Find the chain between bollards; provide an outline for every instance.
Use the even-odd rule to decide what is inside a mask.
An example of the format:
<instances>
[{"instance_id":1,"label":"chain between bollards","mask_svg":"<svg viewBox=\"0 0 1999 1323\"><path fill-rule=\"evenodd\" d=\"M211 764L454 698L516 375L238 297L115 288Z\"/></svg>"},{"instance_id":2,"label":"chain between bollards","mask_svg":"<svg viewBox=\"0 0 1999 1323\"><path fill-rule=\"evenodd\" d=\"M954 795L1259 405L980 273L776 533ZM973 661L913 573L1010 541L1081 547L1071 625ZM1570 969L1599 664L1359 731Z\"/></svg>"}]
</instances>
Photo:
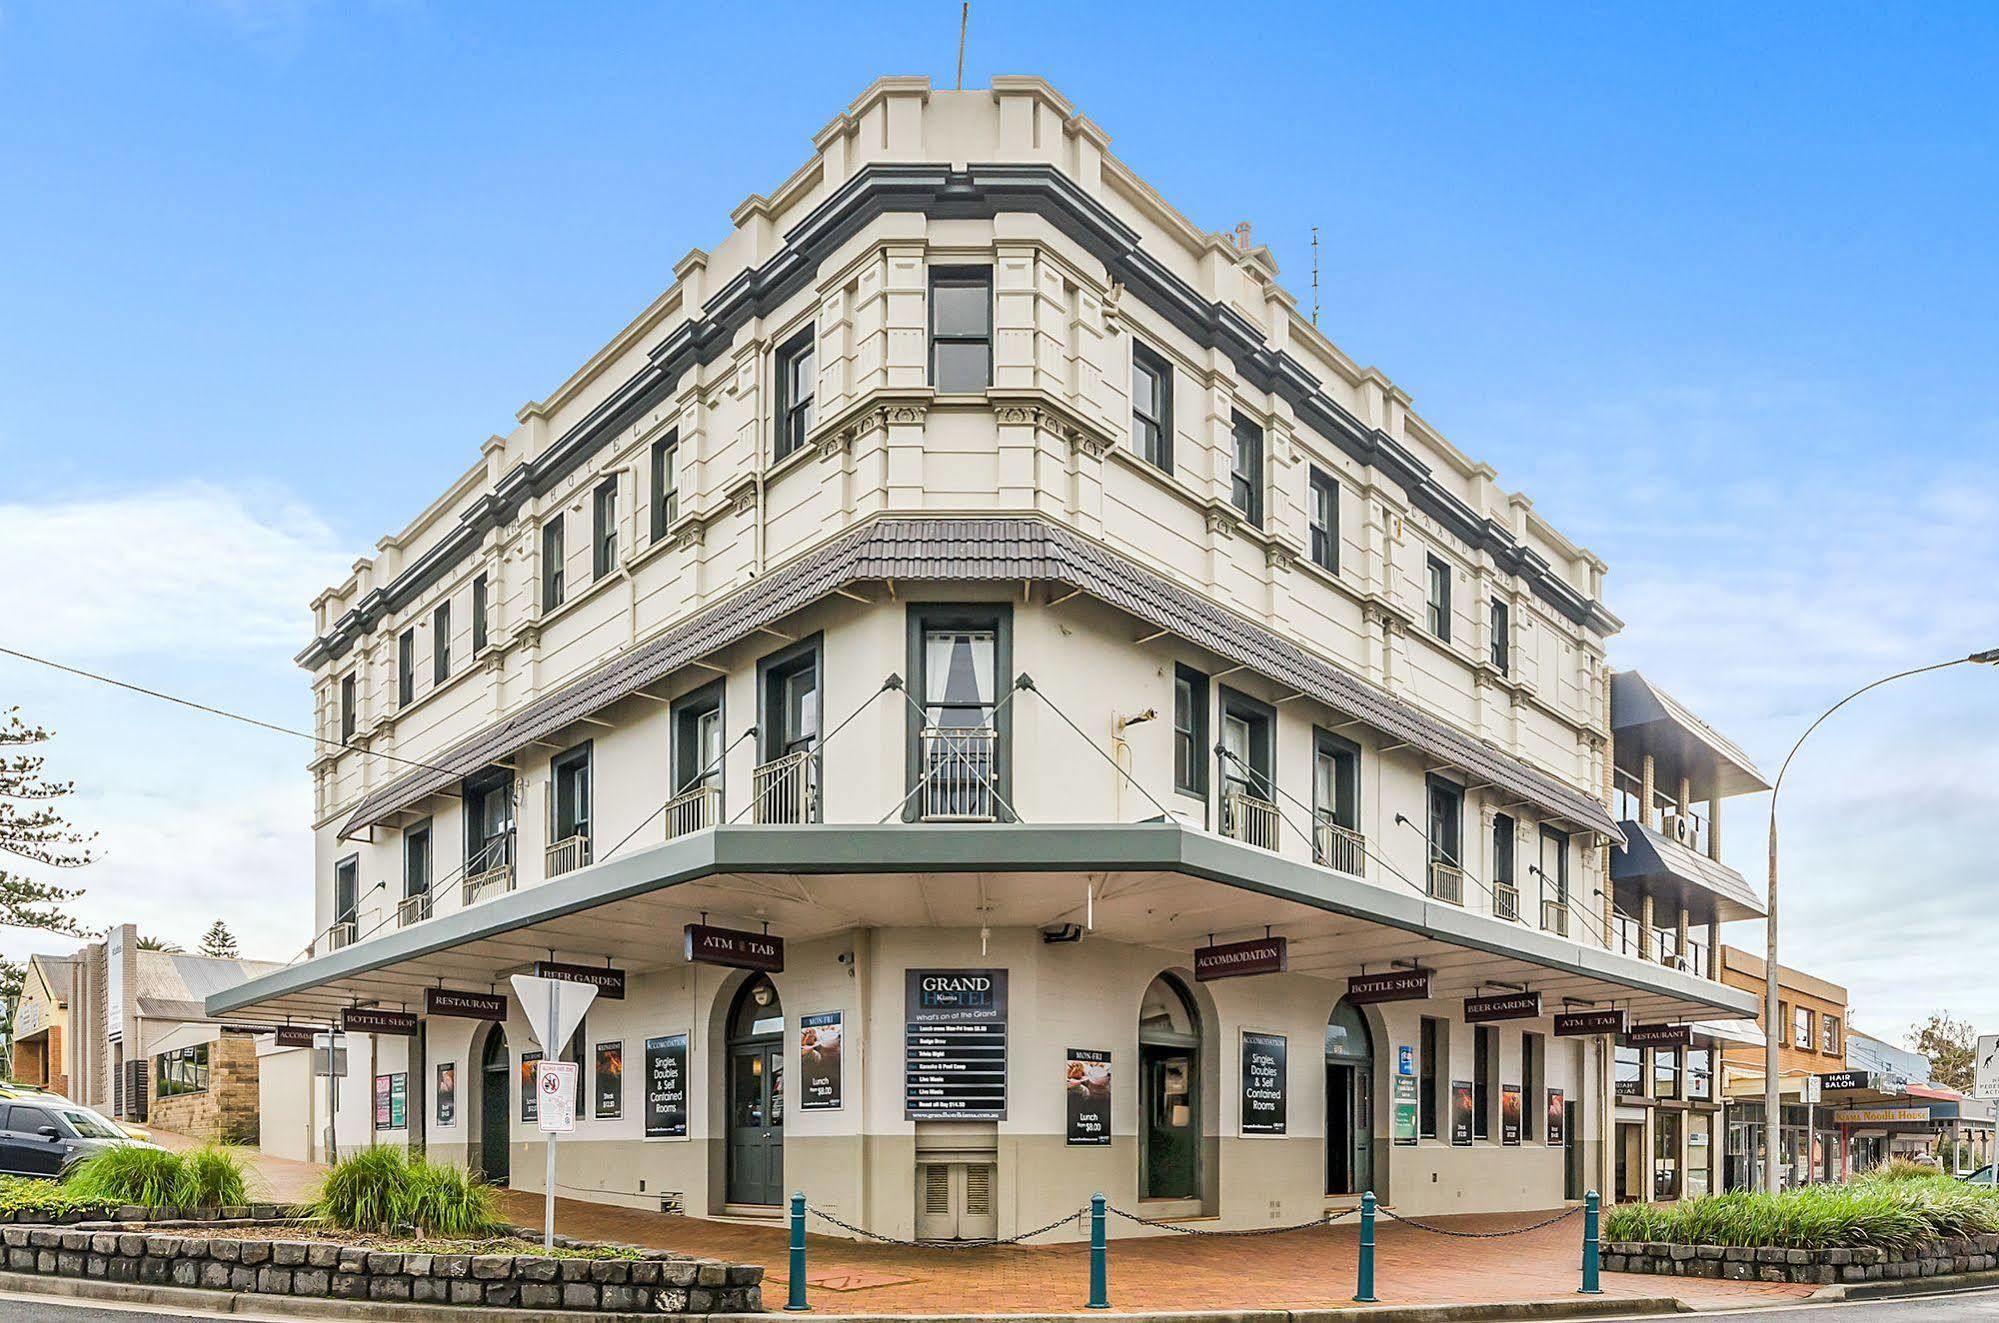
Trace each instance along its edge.
<instances>
[{"instance_id":1,"label":"chain between bollards","mask_svg":"<svg viewBox=\"0 0 1999 1323\"><path fill-rule=\"evenodd\" d=\"M1356 1292L1352 1299L1356 1303L1377 1303L1377 1298L1374 1291L1376 1198L1372 1190L1363 1194L1360 1207L1360 1238Z\"/></svg>"},{"instance_id":2,"label":"chain between bollards","mask_svg":"<svg viewBox=\"0 0 1999 1323\"><path fill-rule=\"evenodd\" d=\"M792 1312L808 1311L810 1307L807 1299L805 1222L806 1218L806 1195L801 1191L793 1194L790 1203L788 1294L785 1310Z\"/></svg>"},{"instance_id":3,"label":"chain between bollards","mask_svg":"<svg viewBox=\"0 0 1999 1323\"><path fill-rule=\"evenodd\" d=\"M1088 1309L1106 1309L1110 1307L1107 1291L1107 1236L1106 1199L1102 1193L1095 1193L1090 1199L1090 1280Z\"/></svg>"},{"instance_id":4,"label":"chain between bollards","mask_svg":"<svg viewBox=\"0 0 1999 1323\"><path fill-rule=\"evenodd\" d=\"M1603 1294L1599 1282L1599 1193L1593 1189L1586 1192L1585 1204L1582 1267L1582 1281L1578 1293L1590 1295Z\"/></svg>"}]
</instances>

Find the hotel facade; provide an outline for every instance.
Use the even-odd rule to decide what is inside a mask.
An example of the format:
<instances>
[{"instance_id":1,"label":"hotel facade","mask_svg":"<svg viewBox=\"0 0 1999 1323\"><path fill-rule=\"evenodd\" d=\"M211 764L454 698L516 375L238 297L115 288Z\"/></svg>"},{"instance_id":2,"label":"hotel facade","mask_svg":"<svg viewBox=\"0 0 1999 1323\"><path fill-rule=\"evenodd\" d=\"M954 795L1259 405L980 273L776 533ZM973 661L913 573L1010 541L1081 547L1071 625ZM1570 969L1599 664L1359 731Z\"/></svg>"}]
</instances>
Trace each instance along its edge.
<instances>
[{"instance_id":1,"label":"hotel facade","mask_svg":"<svg viewBox=\"0 0 1999 1323\"><path fill-rule=\"evenodd\" d=\"M312 608L317 929L309 957L210 1000L212 1013L287 1027L269 1053L345 1023L346 1074L326 1100L265 1098L312 1150L404 1142L531 1190L543 1180L531 1077L541 1053L508 980L537 970L601 989L561 1056L580 1063L577 1129L558 1146L560 1194L632 1206L774 1217L788 1192L881 1235L970 1238L1039 1228L1103 1191L1118 1208L1236 1228L1303 1221L1371 1190L1406 1213L1547 1208L1612 1185L1615 1035L1749 1016L1755 1000L1682 956L1724 903L1690 848L1612 878L1612 851L1635 841L1621 816L1603 565L1430 427L1395 383L1348 358L1301 316L1264 248L1195 227L1111 154L1104 133L1037 78L956 93L890 77L825 125L797 174L737 207L723 242L680 259L670 287Z\"/></svg>"}]
</instances>

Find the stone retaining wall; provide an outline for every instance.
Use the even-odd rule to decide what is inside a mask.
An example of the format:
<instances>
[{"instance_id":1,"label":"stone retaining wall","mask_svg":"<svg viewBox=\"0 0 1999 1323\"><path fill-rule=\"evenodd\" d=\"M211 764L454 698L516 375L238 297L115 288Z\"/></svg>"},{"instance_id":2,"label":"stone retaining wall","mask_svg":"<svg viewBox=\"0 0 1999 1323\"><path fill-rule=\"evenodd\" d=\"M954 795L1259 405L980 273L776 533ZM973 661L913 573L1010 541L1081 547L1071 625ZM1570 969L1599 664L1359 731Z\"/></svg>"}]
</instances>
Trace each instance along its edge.
<instances>
[{"instance_id":1,"label":"stone retaining wall","mask_svg":"<svg viewBox=\"0 0 1999 1323\"><path fill-rule=\"evenodd\" d=\"M1825 1284L1925 1277L1999 1268L1999 1234L1941 1241L1910 1250L1892 1251L1872 1248L1790 1249L1779 1247L1730 1247L1649 1242L1602 1242L1601 1249L1603 1270L1733 1280Z\"/></svg>"},{"instance_id":2,"label":"stone retaining wall","mask_svg":"<svg viewBox=\"0 0 1999 1323\"><path fill-rule=\"evenodd\" d=\"M285 1296L605 1312L736 1313L761 1311L762 1267L686 1258L647 1250L637 1259L558 1258L539 1255L410 1254L381 1252L326 1242L247 1239L229 1236L230 1225L163 1224L134 1221L0 1227L0 1249L8 1271Z\"/></svg>"}]
</instances>

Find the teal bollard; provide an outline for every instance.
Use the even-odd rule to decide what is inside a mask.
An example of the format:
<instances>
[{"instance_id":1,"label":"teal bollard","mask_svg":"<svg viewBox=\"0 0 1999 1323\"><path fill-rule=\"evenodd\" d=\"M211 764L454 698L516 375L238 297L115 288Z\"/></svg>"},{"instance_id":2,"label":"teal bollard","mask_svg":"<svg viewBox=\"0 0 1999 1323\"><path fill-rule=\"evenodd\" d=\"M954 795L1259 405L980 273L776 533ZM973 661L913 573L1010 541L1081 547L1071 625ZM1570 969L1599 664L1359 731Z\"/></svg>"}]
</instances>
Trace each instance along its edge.
<instances>
[{"instance_id":1,"label":"teal bollard","mask_svg":"<svg viewBox=\"0 0 1999 1323\"><path fill-rule=\"evenodd\" d=\"M790 1215L788 1294L785 1310L793 1312L809 1311L810 1306L807 1299L805 1222L806 1218L806 1196L801 1192L795 1192L791 1198Z\"/></svg>"},{"instance_id":2,"label":"teal bollard","mask_svg":"<svg viewBox=\"0 0 1999 1323\"><path fill-rule=\"evenodd\" d=\"M1585 1200L1582 1269L1582 1282L1578 1294L1603 1294L1599 1282L1599 1195L1594 1189L1587 1191Z\"/></svg>"},{"instance_id":3,"label":"teal bollard","mask_svg":"<svg viewBox=\"0 0 1999 1323\"><path fill-rule=\"evenodd\" d=\"M1376 1200L1372 1190L1362 1196L1360 1213L1361 1223L1357 1286L1353 1301L1357 1303L1377 1303L1374 1289L1375 1265L1375 1234Z\"/></svg>"},{"instance_id":4,"label":"teal bollard","mask_svg":"<svg viewBox=\"0 0 1999 1323\"><path fill-rule=\"evenodd\" d=\"M1090 1206L1090 1293L1087 1307L1091 1309L1108 1309L1107 1274L1106 1200L1104 1195L1097 1193L1092 1196Z\"/></svg>"}]
</instances>

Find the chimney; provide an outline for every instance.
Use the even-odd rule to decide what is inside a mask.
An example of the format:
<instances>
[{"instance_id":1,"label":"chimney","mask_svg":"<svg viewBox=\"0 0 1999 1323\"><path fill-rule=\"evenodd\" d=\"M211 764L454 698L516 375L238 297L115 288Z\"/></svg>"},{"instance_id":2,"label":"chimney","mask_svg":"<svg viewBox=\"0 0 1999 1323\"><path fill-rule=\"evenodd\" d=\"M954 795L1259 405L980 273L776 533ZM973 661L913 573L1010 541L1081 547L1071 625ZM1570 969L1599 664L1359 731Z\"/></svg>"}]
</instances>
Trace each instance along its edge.
<instances>
[{"instance_id":1,"label":"chimney","mask_svg":"<svg viewBox=\"0 0 1999 1323\"><path fill-rule=\"evenodd\" d=\"M1252 247L1252 230L1251 223L1245 220L1237 225L1234 232L1235 246L1238 252L1247 253Z\"/></svg>"}]
</instances>

